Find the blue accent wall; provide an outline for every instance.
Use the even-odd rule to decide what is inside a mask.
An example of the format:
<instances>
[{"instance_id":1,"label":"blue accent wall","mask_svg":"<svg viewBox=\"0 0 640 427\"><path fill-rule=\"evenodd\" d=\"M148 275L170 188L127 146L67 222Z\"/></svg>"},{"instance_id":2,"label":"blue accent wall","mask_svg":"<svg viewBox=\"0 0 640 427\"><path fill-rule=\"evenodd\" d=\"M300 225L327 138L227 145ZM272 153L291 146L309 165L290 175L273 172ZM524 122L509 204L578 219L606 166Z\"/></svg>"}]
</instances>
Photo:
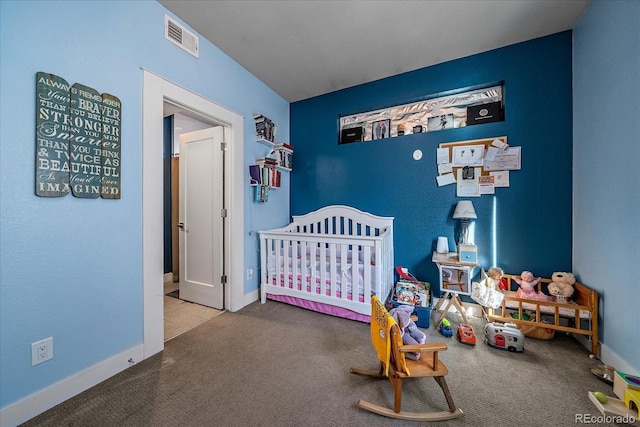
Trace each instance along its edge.
<instances>
[{"instance_id":1,"label":"blue accent wall","mask_svg":"<svg viewBox=\"0 0 640 427\"><path fill-rule=\"evenodd\" d=\"M395 263L408 268L417 278L438 284L437 268L430 262L437 236L447 236L454 251L454 231L458 224L451 216L457 200L455 185L437 187L436 149L439 143L507 136L509 145L522 147L522 170L510 172L510 188L497 188L495 196L472 198L478 217L472 224L481 267L499 266L509 273L519 273L526 268L538 276L549 277L553 271L571 271L572 163L572 117L571 60L572 36L570 30L561 33L403 74L294 103L291 107L291 139L295 148L296 168L291 185L291 209L293 215L302 214L330 204L346 204L375 214L395 217ZM338 145L338 117L342 115L402 104L446 91L504 81L505 121L373 141ZM418 162L411 155L417 148L423 151L423 157Z\"/></svg>"}]
</instances>

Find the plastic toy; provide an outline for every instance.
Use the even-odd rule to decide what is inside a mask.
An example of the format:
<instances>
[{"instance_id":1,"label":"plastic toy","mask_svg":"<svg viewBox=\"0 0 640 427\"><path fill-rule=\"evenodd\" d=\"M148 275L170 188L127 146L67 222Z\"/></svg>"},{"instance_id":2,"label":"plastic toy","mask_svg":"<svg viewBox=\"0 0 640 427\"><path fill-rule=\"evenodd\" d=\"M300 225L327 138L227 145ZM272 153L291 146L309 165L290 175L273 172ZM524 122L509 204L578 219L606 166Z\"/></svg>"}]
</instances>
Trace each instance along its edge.
<instances>
[{"instance_id":1,"label":"plastic toy","mask_svg":"<svg viewBox=\"0 0 640 427\"><path fill-rule=\"evenodd\" d=\"M608 401L608 397L603 393L599 391L595 392L593 394L596 399L603 404L606 404Z\"/></svg>"},{"instance_id":2,"label":"plastic toy","mask_svg":"<svg viewBox=\"0 0 640 427\"><path fill-rule=\"evenodd\" d=\"M460 341L462 343L474 346L476 345L476 335L474 330L471 325L465 324L459 324L457 330L457 337Z\"/></svg>"},{"instance_id":3,"label":"plastic toy","mask_svg":"<svg viewBox=\"0 0 640 427\"><path fill-rule=\"evenodd\" d=\"M511 352L524 352L524 334L519 330L515 324L511 323L492 322L487 324L485 327L485 335L484 339L485 343L492 347L507 350Z\"/></svg>"},{"instance_id":4,"label":"plastic toy","mask_svg":"<svg viewBox=\"0 0 640 427\"><path fill-rule=\"evenodd\" d=\"M636 419L640 417L640 391L628 389L625 391L624 402L625 406L631 411L632 411L634 407L636 411L634 415Z\"/></svg>"},{"instance_id":5,"label":"plastic toy","mask_svg":"<svg viewBox=\"0 0 640 427\"><path fill-rule=\"evenodd\" d=\"M396 271L400 279L406 280L408 281L417 282L417 280L408 270L408 269L401 266L396 266Z\"/></svg>"},{"instance_id":6,"label":"plastic toy","mask_svg":"<svg viewBox=\"0 0 640 427\"><path fill-rule=\"evenodd\" d=\"M451 324L446 318L442 320L442 321L439 328L442 335L446 337L450 337L454 334L453 333L451 329Z\"/></svg>"},{"instance_id":7,"label":"plastic toy","mask_svg":"<svg viewBox=\"0 0 640 427\"><path fill-rule=\"evenodd\" d=\"M618 371L615 370L613 392L624 404L627 409L632 412L635 418L640 418L640 377Z\"/></svg>"},{"instance_id":8,"label":"plastic toy","mask_svg":"<svg viewBox=\"0 0 640 427\"><path fill-rule=\"evenodd\" d=\"M611 417L619 417L620 423L624 423L634 425L638 425L635 421L638 415L638 407L632 408L630 403L624 400L604 395L602 392L595 392L589 391L588 396L591 401L603 415Z\"/></svg>"},{"instance_id":9,"label":"plastic toy","mask_svg":"<svg viewBox=\"0 0 640 427\"><path fill-rule=\"evenodd\" d=\"M620 399L624 399L625 391L631 389L631 390L640 391L640 377L629 374L619 371L614 371L613 378L613 385L614 383L613 391Z\"/></svg>"}]
</instances>

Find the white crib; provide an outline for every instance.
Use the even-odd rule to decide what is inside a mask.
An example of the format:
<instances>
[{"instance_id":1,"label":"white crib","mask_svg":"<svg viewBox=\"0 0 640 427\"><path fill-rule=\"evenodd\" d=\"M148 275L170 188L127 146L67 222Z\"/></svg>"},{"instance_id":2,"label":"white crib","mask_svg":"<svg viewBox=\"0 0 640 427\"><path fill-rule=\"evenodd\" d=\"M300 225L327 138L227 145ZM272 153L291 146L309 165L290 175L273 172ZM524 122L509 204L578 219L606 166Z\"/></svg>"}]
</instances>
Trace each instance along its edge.
<instances>
[{"instance_id":1,"label":"white crib","mask_svg":"<svg viewBox=\"0 0 640 427\"><path fill-rule=\"evenodd\" d=\"M293 222L282 228L260 232L261 276L261 302L266 303L267 298L299 306L316 311L369 323L371 310L370 298L374 293L384 302L393 288L394 278L393 217L380 217L348 206L336 205L325 207L305 215L293 216Z\"/></svg>"}]
</instances>

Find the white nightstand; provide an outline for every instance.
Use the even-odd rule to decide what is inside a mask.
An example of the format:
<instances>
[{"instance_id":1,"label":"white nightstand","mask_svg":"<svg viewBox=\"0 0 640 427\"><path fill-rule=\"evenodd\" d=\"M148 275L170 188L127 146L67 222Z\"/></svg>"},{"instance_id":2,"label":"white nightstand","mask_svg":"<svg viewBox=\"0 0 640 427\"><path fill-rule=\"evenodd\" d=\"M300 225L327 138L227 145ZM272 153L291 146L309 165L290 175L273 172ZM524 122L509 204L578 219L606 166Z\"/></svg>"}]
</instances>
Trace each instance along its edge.
<instances>
[{"instance_id":1,"label":"white nightstand","mask_svg":"<svg viewBox=\"0 0 640 427\"><path fill-rule=\"evenodd\" d=\"M468 319L459 294L471 295L471 279L474 268L478 266L477 260L473 262L461 261L456 252L443 253L433 252L432 261L438 267L439 273L440 289L445 293L434 308L437 312L446 300L447 304L434 327L438 327L451 306L453 304L460 313L464 322L468 324ZM442 272L446 269L452 273L450 277Z\"/></svg>"}]
</instances>

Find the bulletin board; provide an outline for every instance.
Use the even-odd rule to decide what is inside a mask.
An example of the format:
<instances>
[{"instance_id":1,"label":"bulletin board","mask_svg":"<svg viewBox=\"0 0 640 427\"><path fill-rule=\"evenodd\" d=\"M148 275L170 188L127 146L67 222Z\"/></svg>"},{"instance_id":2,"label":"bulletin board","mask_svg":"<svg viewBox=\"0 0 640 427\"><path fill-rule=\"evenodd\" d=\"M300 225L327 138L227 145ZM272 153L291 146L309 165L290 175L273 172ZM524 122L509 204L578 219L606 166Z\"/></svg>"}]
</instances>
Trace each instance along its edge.
<instances>
[{"instance_id":1,"label":"bulletin board","mask_svg":"<svg viewBox=\"0 0 640 427\"><path fill-rule=\"evenodd\" d=\"M444 143L439 144L437 155L438 171L437 184L441 186L452 184L456 184L459 197L478 197L484 194L495 194L495 187L509 187L509 171L521 170L521 147L512 147L508 145L506 136Z\"/></svg>"}]
</instances>

